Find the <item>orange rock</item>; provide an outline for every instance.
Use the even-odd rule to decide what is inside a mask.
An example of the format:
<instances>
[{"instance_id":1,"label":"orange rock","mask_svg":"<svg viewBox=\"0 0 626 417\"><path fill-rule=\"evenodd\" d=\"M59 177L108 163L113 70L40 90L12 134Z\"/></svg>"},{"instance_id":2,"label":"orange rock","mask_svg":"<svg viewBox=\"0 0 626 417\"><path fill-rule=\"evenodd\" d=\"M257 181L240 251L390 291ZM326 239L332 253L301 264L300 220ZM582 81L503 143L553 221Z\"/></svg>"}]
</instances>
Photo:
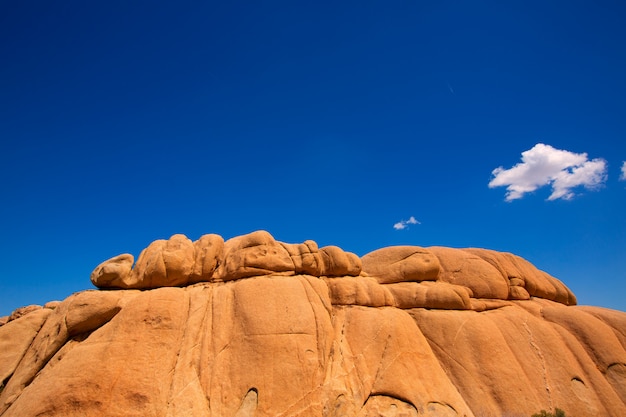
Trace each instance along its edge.
<instances>
[{"instance_id":1,"label":"orange rock","mask_svg":"<svg viewBox=\"0 0 626 417\"><path fill-rule=\"evenodd\" d=\"M507 279L502 275L500 271L490 264L471 252L459 249L440 247L430 247L429 250L437 256L441 265L441 271L437 279L453 284L464 286L470 289L473 297L480 298L503 299L508 299L509 293L509 284Z\"/></svg>"},{"instance_id":2,"label":"orange rock","mask_svg":"<svg viewBox=\"0 0 626 417\"><path fill-rule=\"evenodd\" d=\"M409 282L405 282L386 285L385 286L391 293L395 300L395 306L402 309L417 308L463 310L471 309L470 295L469 291L466 287L450 284L443 282L425 282L421 283Z\"/></svg>"},{"instance_id":3,"label":"orange rock","mask_svg":"<svg viewBox=\"0 0 626 417\"><path fill-rule=\"evenodd\" d=\"M99 288L129 288L129 279L134 261L133 255L129 254L121 254L105 261L96 267L92 273L90 278L93 285Z\"/></svg>"},{"instance_id":4,"label":"orange rock","mask_svg":"<svg viewBox=\"0 0 626 417\"><path fill-rule=\"evenodd\" d=\"M7 321L9 322L15 320L32 312L43 308L39 305L30 305L28 306L20 307L13 311L11 315L9 316Z\"/></svg>"},{"instance_id":5,"label":"orange rock","mask_svg":"<svg viewBox=\"0 0 626 417\"><path fill-rule=\"evenodd\" d=\"M215 276L217 280L227 281L255 276L268 275L275 273L289 273L293 274L295 268L288 251L280 244L266 231L258 231L249 234L232 238L225 242L224 247L224 257L222 262L217 269Z\"/></svg>"},{"instance_id":6,"label":"orange rock","mask_svg":"<svg viewBox=\"0 0 626 417\"><path fill-rule=\"evenodd\" d=\"M524 287L520 286L512 286L510 287L509 288L509 299L514 300L526 300L530 299L530 295Z\"/></svg>"},{"instance_id":7,"label":"orange rock","mask_svg":"<svg viewBox=\"0 0 626 417\"><path fill-rule=\"evenodd\" d=\"M436 280L440 272L440 263L437 257L431 252L426 249L416 246L395 246L379 249L369 253L362 257L363 271L375 277L381 284L410 281L432 281Z\"/></svg>"},{"instance_id":8,"label":"orange rock","mask_svg":"<svg viewBox=\"0 0 626 417\"><path fill-rule=\"evenodd\" d=\"M183 235L174 235L168 240L159 240L152 242L140 255L133 269L133 256L129 254L120 255L110 259L97 266L91 275L91 281L97 288L138 289L146 289L170 286L181 286L214 280L225 281L278 273L286 275L305 274L313 276L358 276L361 271L361 261L356 255L332 246L320 249L315 242L309 240L301 244L288 244L276 241L267 231L257 231L247 235L239 236L225 242L221 236L212 234L202 236L198 241L192 242Z\"/></svg>"},{"instance_id":9,"label":"orange rock","mask_svg":"<svg viewBox=\"0 0 626 417\"><path fill-rule=\"evenodd\" d=\"M217 267L222 261L224 246L224 241L221 236L214 234L208 234L203 236L194 243L194 264L190 275L188 281L190 283L207 282L211 280Z\"/></svg>"},{"instance_id":10,"label":"orange rock","mask_svg":"<svg viewBox=\"0 0 626 417\"><path fill-rule=\"evenodd\" d=\"M26 315L7 323L1 328L0 337L0 383L9 379L14 373L24 354L41 328L41 327L52 311L48 309L37 309Z\"/></svg>"},{"instance_id":11,"label":"orange rock","mask_svg":"<svg viewBox=\"0 0 626 417\"><path fill-rule=\"evenodd\" d=\"M175 286L186 285L193 270L195 260L194 245L188 238L183 235L173 235L169 240L157 240L150 244L140 255L135 266L130 275L126 288L156 288L164 286Z\"/></svg>"},{"instance_id":12,"label":"orange rock","mask_svg":"<svg viewBox=\"0 0 626 417\"><path fill-rule=\"evenodd\" d=\"M45 303L43 307L47 309L52 309L52 310L59 306L62 303L59 301L50 301L46 303Z\"/></svg>"},{"instance_id":13,"label":"orange rock","mask_svg":"<svg viewBox=\"0 0 626 417\"><path fill-rule=\"evenodd\" d=\"M320 275L331 277L334 276L358 276L361 272L361 259L352 253L346 252L335 246L326 246L320 250L323 267Z\"/></svg>"},{"instance_id":14,"label":"orange rock","mask_svg":"<svg viewBox=\"0 0 626 417\"><path fill-rule=\"evenodd\" d=\"M572 306L576 297L559 281L515 255L479 249L396 247L373 252L362 258L333 246L320 249L311 240L298 245L276 242L268 232L257 232L225 241L216 235L205 235L194 243L181 235L151 244L140 256L133 270L131 257L115 258L98 266L92 275L93 283L108 288L138 288L113 291L83 291L45 308L16 309L15 319L0 327L0 416L232 416L427 416L474 417L530 414L559 407L571 416L626 416L626 313L606 309Z\"/></svg>"},{"instance_id":15,"label":"orange rock","mask_svg":"<svg viewBox=\"0 0 626 417\"><path fill-rule=\"evenodd\" d=\"M369 277L342 277L340 278L326 278L325 281L328 286L331 301L333 305L356 305L372 307L395 306L396 304L394 297L387 287L379 284L376 279Z\"/></svg>"},{"instance_id":16,"label":"orange rock","mask_svg":"<svg viewBox=\"0 0 626 417\"><path fill-rule=\"evenodd\" d=\"M305 274L318 277L321 276L324 266L323 261L316 242L308 240L301 244L292 244L280 243L287 251L293 262L295 274Z\"/></svg>"},{"instance_id":17,"label":"orange rock","mask_svg":"<svg viewBox=\"0 0 626 417\"><path fill-rule=\"evenodd\" d=\"M513 254L482 249L469 248L463 250L477 256L486 261L500 271L501 275L508 280L510 286L522 287L524 290L518 289L510 290L510 299L528 299L527 296L535 296L555 301L567 305L576 305L576 299L574 295L562 282L546 273L537 269L534 265L522 258Z\"/></svg>"}]
</instances>

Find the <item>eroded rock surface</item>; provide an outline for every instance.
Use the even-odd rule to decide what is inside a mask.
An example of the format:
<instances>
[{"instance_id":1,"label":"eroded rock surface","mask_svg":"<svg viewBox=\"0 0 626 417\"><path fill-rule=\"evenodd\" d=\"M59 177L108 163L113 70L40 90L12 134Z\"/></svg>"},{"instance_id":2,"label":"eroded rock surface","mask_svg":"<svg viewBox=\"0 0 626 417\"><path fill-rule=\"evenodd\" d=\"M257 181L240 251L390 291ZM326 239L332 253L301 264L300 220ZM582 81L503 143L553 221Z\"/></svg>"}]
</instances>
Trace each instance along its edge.
<instances>
[{"instance_id":1,"label":"eroded rock surface","mask_svg":"<svg viewBox=\"0 0 626 417\"><path fill-rule=\"evenodd\" d=\"M378 249L362 258L333 246L320 248L312 241L292 245L276 241L269 233L262 231L224 241L219 235L206 235L194 242L181 235L152 243L140 254L134 266L132 255L122 255L100 264L90 276L94 285L110 291L91 290L75 294L60 303L18 310L0 330L0 417L29 416L468 416L528 415L558 407L575 416L626 416L626 313L594 307L577 307L575 297L563 283L515 255L480 249L426 248L407 246Z\"/></svg>"}]
</instances>

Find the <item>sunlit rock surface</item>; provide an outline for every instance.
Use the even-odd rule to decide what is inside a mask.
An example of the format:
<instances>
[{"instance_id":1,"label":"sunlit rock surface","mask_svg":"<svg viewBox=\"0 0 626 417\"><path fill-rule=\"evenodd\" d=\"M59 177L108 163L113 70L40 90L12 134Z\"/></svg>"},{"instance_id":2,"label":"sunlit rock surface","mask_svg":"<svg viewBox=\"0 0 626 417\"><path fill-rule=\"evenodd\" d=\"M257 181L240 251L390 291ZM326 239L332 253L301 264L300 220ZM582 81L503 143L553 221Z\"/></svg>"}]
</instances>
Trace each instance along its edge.
<instances>
[{"instance_id":1,"label":"sunlit rock surface","mask_svg":"<svg viewBox=\"0 0 626 417\"><path fill-rule=\"evenodd\" d=\"M194 242L182 235L151 243L134 262L132 254L119 255L96 267L90 279L99 290L85 291L42 307L29 305L0 320L0 416L475 416L527 415L559 407L572 416L626 416L626 313L594 307L577 307L575 297L563 283L516 255L488 250L406 246L382 248L360 258L335 246L319 248L313 240L298 244L280 243L264 230L225 241L219 235L206 235Z\"/></svg>"}]
</instances>

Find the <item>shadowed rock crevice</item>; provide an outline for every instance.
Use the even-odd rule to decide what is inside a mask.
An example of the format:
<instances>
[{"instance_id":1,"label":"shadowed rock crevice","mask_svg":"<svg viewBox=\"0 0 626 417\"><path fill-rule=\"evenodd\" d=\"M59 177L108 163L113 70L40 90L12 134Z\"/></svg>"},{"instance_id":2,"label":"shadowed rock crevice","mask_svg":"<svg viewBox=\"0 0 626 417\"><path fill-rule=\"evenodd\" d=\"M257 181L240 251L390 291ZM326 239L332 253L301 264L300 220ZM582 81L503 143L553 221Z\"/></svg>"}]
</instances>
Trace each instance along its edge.
<instances>
[{"instance_id":1,"label":"shadowed rock crevice","mask_svg":"<svg viewBox=\"0 0 626 417\"><path fill-rule=\"evenodd\" d=\"M411 404L403 400L389 396L379 394L368 397L365 403L359 412L357 417L377 417L381 416L388 417L417 417L419 413L417 409Z\"/></svg>"},{"instance_id":2,"label":"shadowed rock crevice","mask_svg":"<svg viewBox=\"0 0 626 417\"><path fill-rule=\"evenodd\" d=\"M235 414L235 417L255 417L258 404L258 394L257 389L253 388L248 391L243 399L240 407Z\"/></svg>"}]
</instances>

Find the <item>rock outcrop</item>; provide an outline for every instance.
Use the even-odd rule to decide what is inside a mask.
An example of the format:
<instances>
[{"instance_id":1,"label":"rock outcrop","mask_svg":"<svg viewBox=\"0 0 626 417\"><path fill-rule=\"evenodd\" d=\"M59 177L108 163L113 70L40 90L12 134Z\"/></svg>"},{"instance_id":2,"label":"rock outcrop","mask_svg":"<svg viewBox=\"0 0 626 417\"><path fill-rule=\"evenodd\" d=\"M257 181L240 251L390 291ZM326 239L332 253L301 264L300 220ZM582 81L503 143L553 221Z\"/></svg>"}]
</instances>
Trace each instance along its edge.
<instances>
[{"instance_id":1,"label":"rock outcrop","mask_svg":"<svg viewBox=\"0 0 626 417\"><path fill-rule=\"evenodd\" d=\"M98 289L74 294L62 302L17 310L0 328L0 417L29 416L331 416L528 416L542 409L562 408L568 416L626 416L626 313L594 307L579 307L572 292L561 282L516 255L481 249L424 248L412 246L382 248L360 258L335 246L320 248L312 241L292 245L276 241L269 233L262 231L224 241L219 235L206 235L194 242L181 235L152 243L139 256L135 265L133 255L119 255L97 266L90 278Z\"/></svg>"}]
</instances>

